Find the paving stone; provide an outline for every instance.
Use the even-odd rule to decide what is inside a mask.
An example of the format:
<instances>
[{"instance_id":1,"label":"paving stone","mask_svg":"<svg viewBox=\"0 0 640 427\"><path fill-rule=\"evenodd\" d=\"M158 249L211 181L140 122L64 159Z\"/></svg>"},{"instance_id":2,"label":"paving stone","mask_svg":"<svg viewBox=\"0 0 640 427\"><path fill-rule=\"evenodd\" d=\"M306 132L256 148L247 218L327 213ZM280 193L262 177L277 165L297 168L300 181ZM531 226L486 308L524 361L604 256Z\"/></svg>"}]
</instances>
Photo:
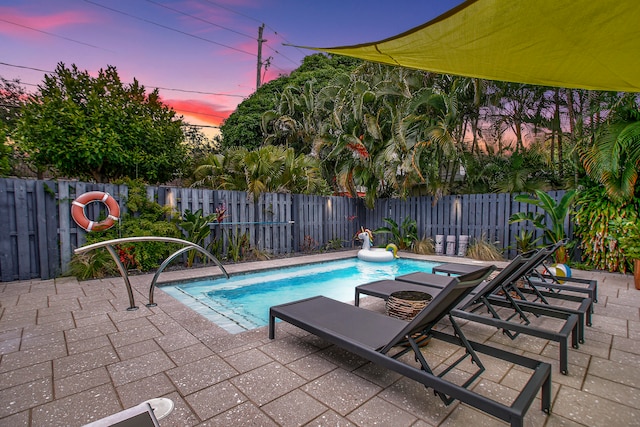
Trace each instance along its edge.
<instances>
[{"instance_id":1,"label":"paving stone","mask_svg":"<svg viewBox=\"0 0 640 427\"><path fill-rule=\"evenodd\" d=\"M52 377L52 362L47 361L11 371L0 374L0 390L15 386L21 384L32 382L39 379Z\"/></svg>"},{"instance_id":2,"label":"paving stone","mask_svg":"<svg viewBox=\"0 0 640 427\"><path fill-rule=\"evenodd\" d=\"M147 339L149 340L134 343L116 348L116 350L121 360L125 360L134 358L150 353L158 351L162 351L159 345L152 339Z\"/></svg>"},{"instance_id":3,"label":"paving stone","mask_svg":"<svg viewBox=\"0 0 640 427\"><path fill-rule=\"evenodd\" d=\"M65 332L67 342L72 342L96 337L102 335L106 335L117 331L115 326L110 322L105 322L76 328L69 330Z\"/></svg>"},{"instance_id":4,"label":"paving stone","mask_svg":"<svg viewBox=\"0 0 640 427\"><path fill-rule=\"evenodd\" d=\"M228 379L238 373L238 372L222 359L217 356L213 356L169 370L167 374L183 395L188 395L196 391L200 390Z\"/></svg>"},{"instance_id":5,"label":"paving stone","mask_svg":"<svg viewBox=\"0 0 640 427\"><path fill-rule=\"evenodd\" d=\"M305 425L310 421L326 411L328 408L307 394L300 390L295 390L282 396L261 407L262 411L269 415L279 426L300 426Z\"/></svg>"},{"instance_id":6,"label":"paving stone","mask_svg":"<svg viewBox=\"0 0 640 427\"><path fill-rule=\"evenodd\" d=\"M335 369L338 366L327 360L327 359L316 354L312 354L297 360L286 365L287 367L299 375L308 380L312 380Z\"/></svg>"},{"instance_id":7,"label":"paving stone","mask_svg":"<svg viewBox=\"0 0 640 427\"><path fill-rule=\"evenodd\" d=\"M108 336L111 341L116 348L133 344L159 337L163 334L153 325L149 325L138 328L126 330L121 332L109 333Z\"/></svg>"},{"instance_id":8,"label":"paving stone","mask_svg":"<svg viewBox=\"0 0 640 427\"><path fill-rule=\"evenodd\" d=\"M640 424L640 412L636 409L578 390L568 387L561 387L555 398L552 411L563 417L578 423L589 426L631 426Z\"/></svg>"},{"instance_id":9,"label":"paving stone","mask_svg":"<svg viewBox=\"0 0 640 427\"><path fill-rule=\"evenodd\" d=\"M100 335L95 337L71 342L67 342L67 346L69 355L72 355L80 353L84 353L91 350L95 350L104 347L112 347L111 343L106 335Z\"/></svg>"},{"instance_id":10,"label":"paving stone","mask_svg":"<svg viewBox=\"0 0 640 427\"><path fill-rule=\"evenodd\" d=\"M100 385L110 383L111 379L105 367L101 367L93 370L85 371L65 378L54 380L54 387L56 398L60 398L96 387Z\"/></svg>"},{"instance_id":11,"label":"paving stone","mask_svg":"<svg viewBox=\"0 0 640 427\"><path fill-rule=\"evenodd\" d=\"M376 395L382 388L356 375L341 369L337 369L329 373L318 378L302 387L302 390L306 392L324 404L342 415L346 415L364 402Z\"/></svg>"},{"instance_id":12,"label":"paving stone","mask_svg":"<svg viewBox=\"0 0 640 427\"><path fill-rule=\"evenodd\" d=\"M139 380L124 384L116 388L118 394L122 402L125 407L131 407L136 405L141 402L154 398L160 397L173 392L176 390L174 385L164 373L156 374Z\"/></svg>"},{"instance_id":13,"label":"paving stone","mask_svg":"<svg viewBox=\"0 0 640 427\"><path fill-rule=\"evenodd\" d=\"M71 312L62 312L57 314L43 315L39 314L37 320L37 325L44 325L52 323L61 322L73 322L73 317Z\"/></svg>"},{"instance_id":14,"label":"paving stone","mask_svg":"<svg viewBox=\"0 0 640 427\"><path fill-rule=\"evenodd\" d=\"M601 332L616 335L627 337L628 336L627 319L617 319L606 316L602 316L594 313L593 318L593 325L590 327Z\"/></svg>"},{"instance_id":15,"label":"paving stone","mask_svg":"<svg viewBox=\"0 0 640 427\"><path fill-rule=\"evenodd\" d=\"M327 426L348 427L356 426L343 417L338 414L334 411L329 410L324 413L313 420L306 424L306 427L322 427ZM418 427L416 424L414 427Z\"/></svg>"},{"instance_id":16,"label":"paving stone","mask_svg":"<svg viewBox=\"0 0 640 427\"><path fill-rule=\"evenodd\" d=\"M54 370L54 378L57 380L80 373L93 370L97 368L115 363L120 360L117 355L114 349L110 347L103 347L83 353L76 354L54 360L53 364Z\"/></svg>"},{"instance_id":17,"label":"paving stone","mask_svg":"<svg viewBox=\"0 0 640 427\"><path fill-rule=\"evenodd\" d=\"M177 392L173 392L164 396L160 396L170 399L174 402L174 409L168 416L160 421L160 425L163 427L185 427L199 425L201 421L189 406Z\"/></svg>"},{"instance_id":18,"label":"paving stone","mask_svg":"<svg viewBox=\"0 0 640 427\"><path fill-rule=\"evenodd\" d=\"M26 426L30 425L29 424L30 413L29 409L19 413L13 414L9 416L4 418L0 418L0 427L7 427Z\"/></svg>"},{"instance_id":19,"label":"paving stone","mask_svg":"<svg viewBox=\"0 0 640 427\"><path fill-rule=\"evenodd\" d=\"M0 355L9 354L20 350L21 338L17 337L19 338L15 338L0 340Z\"/></svg>"},{"instance_id":20,"label":"paving stone","mask_svg":"<svg viewBox=\"0 0 640 427\"><path fill-rule=\"evenodd\" d=\"M432 425L440 425L448 415L452 412L459 406L459 402L455 402L448 406L445 406L441 399L434 395L433 391L427 389L421 384L407 378L403 378L381 392L377 395Z\"/></svg>"},{"instance_id":21,"label":"paving stone","mask_svg":"<svg viewBox=\"0 0 640 427\"><path fill-rule=\"evenodd\" d=\"M225 427L248 426L265 427L278 426L277 424L250 402L246 402L227 411L199 425L202 427Z\"/></svg>"},{"instance_id":22,"label":"paving stone","mask_svg":"<svg viewBox=\"0 0 640 427\"><path fill-rule=\"evenodd\" d=\"M176 365L179 366L191 363L195 361L209 357L213 355L212 351L202 343L198 342L197 344L182 348L168 353L169 357L173 360ZM227 361L234 366L228 359Z\"/></svg>"},{"instance_id":23,"label":"paving stone","mask_svg":"<svg viewBox=\"0 0 640 427\"><path fill-rule=\"evenodd\" d=\"M205 420L209 419L242 403L247 401L247 397L240 392L241 391L228 381L224 381L186 396L185 399L193 409L200 419Z\"/></svg>"},{"instance_id":24,"label":"paving stone","mask_svg":"<svg viewBox=\"0 0 640 427\"><path fill-rule=\"evenodd\" d=\"M43 335L69 330L74 328L75 326L74 322L70 319L65 319L49 323L36 325L30 325L25 327L23 333L23 338L32 338Z\"/></svg>"},{"instance_id":25,"label":"paving stone","mask_svg":"<svg viewBox=\"0 0 640 427\"><path fill-rule=\"evenodd\" d=\"M334 346L330 346L317 353L327 359L331 363L347 371L352 371L368 363L367 360L359 356L344 349Z\"/></svg>"},{"instance_id":26,"label":"paving stone","mask_svg":"<svg viewBox=\"0 0 640 427\"><path fill-rule=\"evenodd\" d=\"M116 387L134 381L171 369L175 366L171 360L163 352L157 351L156 352L148 353L138 357L126 360L106 366L112 378L113 383Z\"/></svg>"},{"instance_id":27,"label":"paving stone","mask_svg":"<svg viewBox=\"0 0 640 427\"><path fill-rule=\"evenodd\" d=\"M53 390L50 378L41 378L32 382L22 384L2 390L2 399L0 399L0 418L15 414L24 410L52 400L53 398Z\"/></svg>"},{"instance_id":28,"label":"paving stone","mask_svg":"<svg viewBox=\"0 0 640 427\"><path fill-rule=\"evenodd\" d=\"M623 351L640 355L640 341L636 339L631 339L623 337L614 336L613 341L612 348Z\"/></svg>"},{"instance_id":29,"label":"paving stone","mask_svg":"<svg viewBox=\"0 0 640 427\"><path fill-rule=\"evenodd\" d=\"M64 334L61 330L56 332L30 337L23 338L21 345L21 349L24 350L31 348L44 346L51 345L64 345L65 343Z\"/></svg>"},{"instance_id":30,"label":"paving stone","mask_svg":"<svg viewBox=\"0 0 640 427\"><path fill-rule=\"evenodd\" d=\"M640 394L638 393L636 388L628 386L606 379L590 375L587 375L582 390L593 395L602 397L606 399L615 401L633 408L638 408L640 405Z\"/></svg>"},{"instance_id":31,"label":"paving stone","mask_svg":"<svg viewBox=\"0 0 640 427\"><path fill-rule=\"evenodd\" d=\"M116 393L112 386L107 384L88 390L84 392L65 397L37 407L32 410L32 425L37 426L59 427L80 426L95 421L123 410L118 401Z\"/></svg>"},{"instance_id":32,"label":"paving stone","mask_svg":"<svg viewBox=\"0 0 640 427\"><path fill-rule=\"evenodd\" d=\"M249 349L249 350L225 358L226 361L236 370L241 373L247 372L261 366L265 365L274 361L271 357L267 355L259 349Z\"/></svg>"},{"instance_id":33,"label":"paving stone","mask_svg":"<svg viewBox=\"0 0 640 427\"><path fill-rule=\"evenodd\" d=\"M304 379L275 361L274 362L260 367L256 369L232 378L231 382L237 387L254 402L260 406L287 393L305 383Z\"/></svg>"},{"instance_id":34,"label":"paving stone","mask_svg":"<svg viewBox=\"0 0 640 427\"><path fill-rule=\"evenodd\" d=\"M640 355L633 353L629 353L621 351L616 349L612 349L610 356L611 361L629 365L633 366L640 365Z\"/></svg>"},{"instance_id":35,"label":"paving stone","mask_svg":"<svg viewBox=\"0 0 640 427\"><path fill-rule=\"evenodd\" d=\"M411 426L415 422L416 417L408 412L382 399L375 397L357 408L346 417L358 425L391 425L399 427L404 426Z\"/></svg>"},{"instance_id":36,"label":"paving stone","mask_svg":"<svg viewBox=\"0 0 640 427\"><path fill-rule=\"evenodd\" d=\"M142 328L153 327L152 323L145 317L137 317L137 318L122 320L124 321L114 322L116 327L120 332L125 331Z\"/></svg>"},{"instance_id":37,"label":"paving stone","mask_svg":"<svg viewBox=\"0 0 640 427\"><path fill-rule=\"evenodd\" d=\"M51 346L36 347L21 351L11 353L3 356L0 362L0 372L5 372L40 363L45 361L49 361L61 357L65 357L67 353L65 345L49 345Z\"/></svg>"},{"instance_id":38,"label":"paving stone","mask_svg":"<svg viewBox=\"0 0 640 427\"><path fill-rule=\"evenodd\" d=\"M636 388L640 388L640 366L635 364L631 365L598 358L594 358L589 368L588 373L595 376L613 381Z\"/></svg>"},{"instance_id":39,"label":"paving stone","mask_svg":"<svg viewBox=\"0 0 640 427\"><path fill-rule=\"evenodd\" d=\"M157 337L156 341L164 351L169 352L194 345L199 343L198 339L188 332L178 332L180 333L167 334Z\"/></svg>"},{"instance_id":40,"label":"paving stone","mask_svg":"<svg viewBox=\"0 0 640 427\"><path fill-rule=\"evenodd\" d=\"M352 372L355 374L369 381L382 387L387 387L402 377L401 375L393 371L372 363L368 363Z\"/></svg>"},{"instance_id":41,"label":"paving stone","mask_svg":"<svg viewBox=\"0 0 640 427\"><path fill-rule=\"evenodd\" d=\"M282 364L286 364L310 354L318 351L318 348L301 342L295 337L287 336L282 339L275 340L266 345L262 346L260 349L269 356Z\"/></svg>"}]
</instances>

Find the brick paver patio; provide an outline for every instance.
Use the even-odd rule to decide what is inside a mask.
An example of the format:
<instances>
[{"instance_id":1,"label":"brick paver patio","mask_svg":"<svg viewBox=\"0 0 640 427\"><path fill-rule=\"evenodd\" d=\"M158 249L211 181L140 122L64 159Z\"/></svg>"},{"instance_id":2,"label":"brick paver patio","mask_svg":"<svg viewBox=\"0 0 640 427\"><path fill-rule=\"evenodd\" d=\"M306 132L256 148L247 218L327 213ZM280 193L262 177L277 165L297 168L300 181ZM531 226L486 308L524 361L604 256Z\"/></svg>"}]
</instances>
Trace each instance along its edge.
<instances>
[{"instance_id":1,"label":"brick paver patio","mask_svg":"<svg viewBox=\"0 0 640 427\"><path fill-rule=\"evenodd\" d=\"M279 323L276 340L268 340L266 327L234 335L222 329L161 291L156 292L157 307L145 308L151 275L132 277L139 311L127 311L128 297L121 277L81 282L71 278L0 283L0 426L79 426L158 396L173 399L176 409L159 423L164 426L323 426L374 425L413 426L504 425L500 421L461 403L444 406L437 397L420 385L331 346L291 326ZM591 272L573 272L578 276L598 279L599 298L591 327L587 328L585 344L570 350L569 376L558 373L557 344L522 335L513 342L495 329L468 323L462 327L468 337L553 363L553 414L544 415L536 401L529 410L526 421L529 426L621 426L640 425L640 292L634 289L632 275ZM481 380L473 385L475 390L496 398L512 399L523 373L502 363L489 364ZM333 254L226 266L229 273L334 257ZM219 274L219 269L212 268L162 273L161 280L166 281L197 275ZM458 349L433 341L424 349L443 362ZM383 301L366 297L361 305L374 310L384 309ZM451 258L423 257L450 263ZM337 256L355 255L351 251Z\"/></svg>"}]
</instances>

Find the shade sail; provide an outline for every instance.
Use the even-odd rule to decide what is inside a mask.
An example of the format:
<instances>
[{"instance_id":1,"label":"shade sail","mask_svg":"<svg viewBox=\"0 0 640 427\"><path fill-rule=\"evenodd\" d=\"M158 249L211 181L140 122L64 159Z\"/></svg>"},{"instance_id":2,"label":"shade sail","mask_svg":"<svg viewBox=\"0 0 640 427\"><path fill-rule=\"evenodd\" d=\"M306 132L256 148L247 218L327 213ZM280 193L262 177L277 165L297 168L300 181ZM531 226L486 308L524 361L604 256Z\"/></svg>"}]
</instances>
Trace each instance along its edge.
<instances>
[{"instance_id":1,"label":"shade sail","mask_svg":"<svg viewBox=\"0 0 640 427\"><path fill-rule=\"evenodd\" d=\"M351 46L321 48L305 47L310 49L382 63L448 74L538 85L613 91L640 92L640 0L469 0L435 19L399 35L381 41Z\"/></svg>"}]
</instances>

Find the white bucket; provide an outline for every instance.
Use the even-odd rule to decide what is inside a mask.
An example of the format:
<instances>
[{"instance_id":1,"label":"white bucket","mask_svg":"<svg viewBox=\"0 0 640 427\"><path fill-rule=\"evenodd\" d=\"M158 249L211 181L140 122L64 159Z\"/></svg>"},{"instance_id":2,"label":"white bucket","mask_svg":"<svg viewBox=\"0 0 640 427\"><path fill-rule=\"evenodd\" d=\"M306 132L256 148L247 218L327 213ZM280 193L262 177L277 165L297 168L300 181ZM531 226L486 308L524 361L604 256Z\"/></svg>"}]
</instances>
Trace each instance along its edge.
<instances>
[{"instance_id":1,"label":"white bucket","mask_svg":"<svg viewBox=\"0 0 640 427\"><path fill-rule=\"evenodd\" d=\"M449 256L453 256L455 255L456 237L455 235L448 235L446 239L446 255Z\"/></svg>"},{"instance_id":2,"label":"white bucket","mask_svg":"<svg viewBox=\"0 0 640 427\"><path fill-rule=\"evenodd\" d=\"M435 251L436 255L442 255L443 253L444 235L436 235L435 242Z\"/></svg>"}]
</instances>

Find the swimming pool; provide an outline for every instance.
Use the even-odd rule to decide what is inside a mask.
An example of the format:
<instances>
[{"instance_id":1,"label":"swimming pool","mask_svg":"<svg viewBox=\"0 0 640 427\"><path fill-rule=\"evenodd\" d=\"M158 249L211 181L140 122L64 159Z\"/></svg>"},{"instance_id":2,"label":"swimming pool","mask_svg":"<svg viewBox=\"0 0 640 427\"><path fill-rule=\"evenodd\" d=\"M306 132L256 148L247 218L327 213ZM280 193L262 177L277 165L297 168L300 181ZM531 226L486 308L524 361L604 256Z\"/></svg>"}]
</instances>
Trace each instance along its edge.
<instances>
[{"instance_id":1,"label":"swimming pool","mask_svg":"<svg viewBox=\"0 0 640 427\"><path fill-rule=\"evenodd\" d=\"M349 259L311 264L232 276L229 280L223 278L202 280L164 285L161 289L231 333L237 333L267 325L269 307L317 295L322 295L345 302L354 301L355 286L377 280L392 279L399 275L418 271L429 272L439 263L408 259L403 259L382 263L373 263L360 260L354 257Z\"/></svg>"}]
</instances>

